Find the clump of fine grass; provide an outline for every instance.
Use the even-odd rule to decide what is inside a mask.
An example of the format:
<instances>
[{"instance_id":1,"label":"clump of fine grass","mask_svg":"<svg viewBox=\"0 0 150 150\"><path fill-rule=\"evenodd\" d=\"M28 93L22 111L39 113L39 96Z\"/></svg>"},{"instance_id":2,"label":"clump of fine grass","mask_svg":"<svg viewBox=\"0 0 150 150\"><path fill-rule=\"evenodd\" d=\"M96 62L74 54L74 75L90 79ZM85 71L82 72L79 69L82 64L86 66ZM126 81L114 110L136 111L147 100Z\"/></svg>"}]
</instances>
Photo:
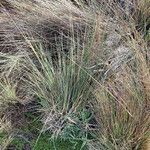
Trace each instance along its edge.
<instances>
[{"instance_id":1,"label":"clump of fine grass","mask_svg":"<svg viewBox=\"0 0 150 150\"><path fill-rule=\"evenodd\" d=\"M114 79L110 79L105 83L104 88L98 88L96 94L95 92L97 98L97 102L95 105L97 109L96 113L97 113L96 117L99 123L99 133L100 147L104 147L101 149L139 149L147 138L149 137L149 120L148 105L148 101L149 97L147 97L148 93L146 91L141 82L134 73L129 66L125 66L122 71L122 74L118 77ZM146 96L142 94L146 92Z\"/></svg>"},{"instance_id":2,"label":"clump of fine grass","mask_svg":"<svg viewBox=\"0 0 150 150\"><path fill-rule=\"evenodd\" d=\"M15 52L9 53L5 52L1 52L0 55L0 64L1 66L0 71L1 69L0 75L1 75L0 79L1 103L7 103L13 104L18 102L24 104L22 103L26 103L30 98L32 94L30 96L30 93L23 82L22 77L23 75L24 77L24 65L21 64L25 64L25 60L24 59L27 53L19 52L13 53ZM23 93L24 92L26 93Z\"/></svg>"},{"instance_id":3,"label":"clump of fine grass","mask_svg":"<svg viewBox=\"0 0 150 150\"><path fill-rule=\"evenodd\" d=\"M44 114L43 123L44 123L43 127L42 132L49 130L55 134L59 134L70 124L74 125L78 124L78 119L82 110L88 103L89 96L90 92L90 78L88 74L84 72L82 66L81 68L82 61L80 65L76 62L77 56L75 50L70 51L68 55L63 52L58 52L57 66L53 61L51 53L47 52L47 56L45 51L41 47L38 49L33 49L34 55L36 56L34 60L38 59L35 64L29 56L27 59L29 63L29 67L33 71L27 70L27 78L26 82L28 83L29 87L37 98L38 98L41 105L41 110ZM84 62L83 58L79 58L83 60ZM84 53L83 56L84 58Z\"/></svg>"},{"instance_id":4,"label":"clump of fine grass","mask_svg":"<svg viewBox=\"0 0 150 150\"><path fill-rule=\"evenodd\" d=\"M147 42L144 38L142 34L138 32L136 26L130 26L129 22L132 24L133 19L129 17L130 20L127 24L126 19L122 18L118 21L125 27L121 28L117 31L121 34L127 30L130 36L124 39L125 44L128 48L128 54L131 52L132 55L126 60L126 55L123 55L125 63L120 63L116 70L112 62L108 64L108 68L113 70L108 77L103 80L103 83L99 82L97 84L98 88L93 92L96 96L96 103L94 108L97 108L96 112L97 120L99 127L96 137L99 137L99 142L90 147L92 149L126 149L124 150L133 149L148 149L148 147L142 145L148 145L147 142L149 139L149 127L150 123L149 112L149 101L150 97L149 93L150 88L149 79L150 74L149 69L149 55ZM115 17L121 17L119 13L115 10L117 13ZM116 61L117 55L111 60L115 59Z\"/></svg>"}]
</instances>

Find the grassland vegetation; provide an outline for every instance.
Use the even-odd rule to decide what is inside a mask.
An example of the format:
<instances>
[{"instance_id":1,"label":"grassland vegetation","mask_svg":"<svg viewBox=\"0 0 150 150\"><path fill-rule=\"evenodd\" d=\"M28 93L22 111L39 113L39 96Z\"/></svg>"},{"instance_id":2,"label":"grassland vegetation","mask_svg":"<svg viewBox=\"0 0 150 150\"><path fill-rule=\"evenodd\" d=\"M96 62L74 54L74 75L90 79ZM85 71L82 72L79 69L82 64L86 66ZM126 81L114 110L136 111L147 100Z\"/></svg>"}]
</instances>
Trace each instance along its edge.
<instances>
[{"instance_id":1,"label":"grassland vegetation","mask_svg":"<svg viewBox=\"0 0 150 150\"><path fill-rule=\"evenodd\" d=\"M150 18L149 0L100 0L47 0L21 1L1 0L0 5L0 149L27 150L33 149L38 150L125 150L148 150L150 147L150 117L149 113L150 99Z\"/></svg>"}]
</instances>

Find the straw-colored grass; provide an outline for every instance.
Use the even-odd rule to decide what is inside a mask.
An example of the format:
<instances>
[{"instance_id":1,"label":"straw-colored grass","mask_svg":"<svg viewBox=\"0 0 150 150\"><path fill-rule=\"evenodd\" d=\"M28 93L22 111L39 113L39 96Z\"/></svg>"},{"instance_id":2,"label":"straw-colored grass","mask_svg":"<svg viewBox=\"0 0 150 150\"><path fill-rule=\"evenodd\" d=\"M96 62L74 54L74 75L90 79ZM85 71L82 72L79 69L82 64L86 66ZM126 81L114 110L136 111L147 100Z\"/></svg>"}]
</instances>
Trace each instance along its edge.
<instances>
[{"instance_id":1,"label":"straw-colored grass","mask_svg":"<svg viewBox=\"0 0 150 150\"><path fill-rule=\"evenodd\" d=\"M149 150L150 116L149 117L150 96L150 78L149 25L150 27L148 0L131 0L122 2L112 0L108 1L64 0L48 0L20 1L21 0L12 1L8 0L0 2L0 102L0 133L5 127L9 127L9 132L6 132L9 141L12 136L11 129L13 123L7 119L7 112L12 105L17 107L18 103L26 107L32 102L38 105L37 114L42 124L33 148L35 148L42 134L48 132L55 138L59 137L71 140L79 140L83 141L82 147L87 146L87 149L94 150ZM7 142L4 142L3 148L6 148Z\"/></svg>"}]
</instances>

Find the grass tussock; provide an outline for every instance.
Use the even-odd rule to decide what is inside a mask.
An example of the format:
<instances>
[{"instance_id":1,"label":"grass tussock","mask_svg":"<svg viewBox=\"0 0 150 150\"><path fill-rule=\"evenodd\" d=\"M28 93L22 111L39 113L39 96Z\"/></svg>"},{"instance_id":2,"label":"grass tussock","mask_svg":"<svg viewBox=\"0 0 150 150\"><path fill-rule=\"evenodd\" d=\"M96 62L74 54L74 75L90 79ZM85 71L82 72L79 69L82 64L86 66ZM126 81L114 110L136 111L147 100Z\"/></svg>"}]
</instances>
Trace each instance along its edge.
<instances>
[{"instance_id":1,"label":"grass tussock","mask_svg":"<svg viewBox=\"0 0 150 150\"><path fill-rule=\"evenodd\" d=\"M49 139L48 144L45 144L45 149L64 149L59 139L64 142L65 148L67 146L64 140L71 142L74 149L105 150L149 150L150 119L149 115L150 95L150 77L149 28L150 24L149 19L149 4L147 0L139 0L121 1L117 0L105 1L67 0L47 1L49 0L19 1L2 0L0 3L0 142L0 148L5 149L13 148L17 150L17 146L21 149L41 149L40 144Z\"/></svg>"}]
</instances>

